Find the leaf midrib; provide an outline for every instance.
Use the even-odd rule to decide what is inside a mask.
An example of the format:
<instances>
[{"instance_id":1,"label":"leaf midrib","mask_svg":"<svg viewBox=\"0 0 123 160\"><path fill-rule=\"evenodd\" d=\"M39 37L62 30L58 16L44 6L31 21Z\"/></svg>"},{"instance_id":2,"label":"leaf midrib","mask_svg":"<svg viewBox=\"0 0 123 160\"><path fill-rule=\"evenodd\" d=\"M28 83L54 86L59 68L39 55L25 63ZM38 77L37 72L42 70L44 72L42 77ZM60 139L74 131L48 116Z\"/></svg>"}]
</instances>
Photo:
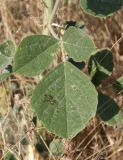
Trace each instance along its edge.
<instances>
[{"instance_id":1,"label":"leaf midrib","mask_svg":"<svg viewBox=\"0 0 123 160\"><path fill-rule=\"evenodd\" d=\"M30 63L35 59L38 58L42 53L42 55L48 50L52 47L53 47L53 45L55 46L56 45L57 47L58 43L57 41L56 43L55 43L48 48L47 49L42 51L43 52L39 52L41 53L37 55L32 59L30 60L24 65L18 69L14 70L15 72L18 71L23 70L24 67Z\"/></svg>"}]
</instances>

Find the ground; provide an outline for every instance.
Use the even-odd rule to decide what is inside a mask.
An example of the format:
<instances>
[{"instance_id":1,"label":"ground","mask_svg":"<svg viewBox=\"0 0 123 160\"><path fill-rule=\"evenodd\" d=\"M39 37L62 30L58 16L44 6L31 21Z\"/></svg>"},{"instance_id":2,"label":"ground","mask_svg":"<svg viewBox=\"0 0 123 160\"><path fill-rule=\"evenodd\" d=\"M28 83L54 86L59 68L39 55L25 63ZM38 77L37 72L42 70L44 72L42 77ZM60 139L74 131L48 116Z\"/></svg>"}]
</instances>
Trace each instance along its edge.
<instances>
[{"instance_id":1,"label":"ground","mask_svg":"<svg viewBox=\"0 0 123 160\"><path fill-rule=\"evenodd\" d=\"M25 160L54 159L55 155L49 157L49 145L53 139L58 138L49 132L38 123L35 129L36 118L33 114L31 110L30 103L30 99L32 92L40 78L41 77L33 78L26 78L19 75L13 75L5 82L0 84L0 105L5 107L0 109L2 119L0 127L0 157L1 159L6 155L8 151L14 153L19 160L23 159ZM101 20L88 15L83 12L79 5L79 0L76 1L62 2L55 18L55 23L62 25L67 21L77 21L83 24L87 27L88 32L92 37L98 49L99 48L110 48L112 51L115 64L114 70L112 76L108 80L103 83L103 87L98 89L109 95L118 103L121 108L123 107L123 101L122 94L117 93L112 88L108 87L109 83L113 83L114 78L121 76L123 72L123 25L123 9L120 10L115 14L111 17ZM75 137L71 140L63 140L63 151L61 159L62 160L121 160L123 153L123 138L122 127L116 128L110 127L106 125L97 118L93 118L89 123L86 128L82 131ZM43 22L44 10L45 6L42 0L5 0L0 2L0 41L1 43L7 39L11 39L18 45L23 38L28 35L33 34L41 34L43 31ZM63 33L56 29L57 33L62 35Z\"/></svg>"}]
</instances>

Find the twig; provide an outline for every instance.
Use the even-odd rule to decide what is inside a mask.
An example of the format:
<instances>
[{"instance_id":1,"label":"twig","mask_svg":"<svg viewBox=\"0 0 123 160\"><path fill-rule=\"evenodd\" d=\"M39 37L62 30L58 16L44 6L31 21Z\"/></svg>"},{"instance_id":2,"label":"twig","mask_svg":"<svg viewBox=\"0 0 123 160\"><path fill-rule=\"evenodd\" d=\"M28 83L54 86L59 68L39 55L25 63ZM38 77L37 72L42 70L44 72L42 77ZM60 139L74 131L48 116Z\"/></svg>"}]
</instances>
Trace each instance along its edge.
<instances>
[{"instance_id":1,"label":"twig","mask_svg":"<svg viewBox=\"0 0 123 160\"><path fill-rule=\"evenodd\" d=\"M55 4L50 17L49 19L48 28L51 33L55 38L59 40L59 38L57 34L55 32L52 27L52 23L55 17L55 15L59 6L60 2L60 0L56 0Z\"/></svg>"},{"instance_id":2,"label":"twig","mask_svg":"<svg viewBox=\"0 0 123 160\"><path fill-rule=\"evenodd\" d=\"M65 27L60 25L56 23L52 23L52 26L57 27L63 29L65 29Z\"/></svg>"},{"instance_id":3,"label":"twig","mask_svg":"<svg viewBox=\"0 0 123 160\"><path fill-rule=\"evenodd\" d=\"M40 134L40 137L45 146L50 154L52 156L53 160L56 160L54 156L47 145L42 136Z\"/></svg>"}]
</instances>

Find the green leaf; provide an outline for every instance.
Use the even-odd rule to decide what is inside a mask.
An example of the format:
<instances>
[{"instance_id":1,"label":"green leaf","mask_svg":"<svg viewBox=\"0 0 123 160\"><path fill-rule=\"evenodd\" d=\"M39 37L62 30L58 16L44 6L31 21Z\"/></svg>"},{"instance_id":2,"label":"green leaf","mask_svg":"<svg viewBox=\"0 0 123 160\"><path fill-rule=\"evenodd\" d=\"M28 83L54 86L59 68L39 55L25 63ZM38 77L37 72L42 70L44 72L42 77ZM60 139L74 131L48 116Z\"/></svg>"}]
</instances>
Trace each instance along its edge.
<instances>
[{"instance_id":1,"label":"green leaf","mask_svg":"<svg viewBox=\"0 0 123 160\"><path fill-rule=\"evenodd\" d=\"M105 79L112 74L113 66L114 68L113 57L112 52L108 49L101 49L103 50L99 50L92 56L91 57L88 64L88 70L93 83L97 86L98 85L102 82L101 81Z\"/></svg>"},{"instance_id":2,"label":"green leaf","mask_svg":"<svg viewBox=\"0 0 123 160\"><path fill-rule=\"evenodd\" d=\"M21 141L21 144L24 145L29 145L29 140L27 138L23 138Z\"/></svg>"},{"instance_id":3,"label":"green leaf","mask_svg":"<svg viewBox=\"0 0 123 160\"><path fill-rule=\"evenodd\" d=\"M33 94L31 104L32 104L32 108L36 113L38 117L42 122L48 130L56 134L56 135L68 138L74 137L80 130L84 128L89 120L94 116L95 116L97 105L97 93L94 86L93 85L85 74L68 62L65 62L60 64L41 81L36 88Z\"/></svg>"},{"instance_id":4,"label":"green leaf","mask_svg":"<svg viewBox=\"0 0 123 160\"><path fill-rule=\"evenodd\" d=\"M4 69L8 64L11 64L13 55L14 55L15 51L15 46L13 42L9 40L1 44L0 45L0 69Z\"/></svg>"},{"instance_id":5,"label":"green leaf","mask_svg":"<svg viewBox=\"0 0 123 160\"><path fill-rule=\"evenodd\" d=\"M6 68L2 69L0 69L0 83L6 80L7 80L7 78L11 75L12 71L12 65L8 65Z\"/></svg>"},{"instance_id":6,"label":"green leaf","mask_svg":"<svg viewBox=\"0 0 123 160\"><path fill-rule=\"evenodd\" d=\"M95 45L91 38L86 34L85 29L81 29L74 27L69 27L63 36L63 45L65 50L71 58L72 58L76 61L79 62L87 60L90 56L96 49Z\"/></svg>"},{"instance_id":7,"label":"green leaf","mask_svg":"<svg viewBox=\"0 0 123 160\"><path fill-rule=\"evenodd\" d=\"M117 83L118 81L120 85L123 86L123 76L122 76L118 78L117 81Z\"/></svg>"},{"instance_id":8,"label":"green leaf","mask_svg":"<svg viewBox=\"0 0 123 160\"><path fill-rule=\"evenodd\" d=\"M81 70L85 67L85 63L83 62L77 62L72 59L73 58L68 58L70 59L66 60L75 66L79 69Z\"/></svg>"},{"instance_id":9,"label":"green leaf","mask_svg":"<svg viewBox=\"0 0 123 160\"><path fill-rule=\"evenodd\" d=\"M54 139L50 144L49 149L50 147L50 150L54 156L59 157L61 157L63 152L63 143L61 139Z\"/></svg>"},{"instance_id":10,"label":"green leaf","mask_svg":"<svg viewBox=\"0 0 123 160\"><path fill-rule=\"evenodd\" d=\"M4 69L4 70L0 72L0 83L6 80L11 74L8 70Z\"/></svg>"},{"instance_id":11,"label":"green leaf","mask_svg":"<svg viewBox=\"0 0 123 160\"><path fill-rule=\"evenodd\" d=\"M114 125L118 124L118 123L123 121L122 118L119 106L118 106L114 100L108 96L104 94L100 93L99 92L98 99L98 104L97 111L97 115L99 115L102 120L110 125Z\"/></svg>"},{"instance_id":12,"label":"green leaf","mask_svg":"<svg viewBox=\"0 0 123 160\"><path fill-rule=\"evenodd\" d=\"M89 14L90 14L97 17L104 18L104 17L112 15L113 13L120 9L123 5L123 0L80 0L80 3L83 10Z\"/></svg>"},{"instance_id":13,"label":"green leaf","mask_svg":"<svg viewBox=\"0 0 123 160\"><path fill-rule=\"evenodd\" d=\"M5 160L16 160L15 156L12 154L14 153L8 152L5 157Z\"/></svg>"},{"instance_id":14,"label":"green leaf","mask_svg":"<svg viewBox=\"0 0 123 160\"><path fill-rule=\"evenodd\" d=\"M120 77L116 80L117 81L113 83L113 87L118 91L118 94L120 91L122 95L123 87L123 76L122 76Z\"/></svg>"},{"instance_id":15,"label":"green leaf","mask_svg":"<svg viewBox=\"0 0 123 160\"><path fill-rule=\"evenodd\" d=\"M22 74L26 76L33 76L37 75L45 70L52 62L56 54L57 49L58 45L58 41L55 39L51 37L44 35L32 35L23 39L18 48L16 54L14 58L14 71L18 73Z\"/></svg>"}]
</instances>

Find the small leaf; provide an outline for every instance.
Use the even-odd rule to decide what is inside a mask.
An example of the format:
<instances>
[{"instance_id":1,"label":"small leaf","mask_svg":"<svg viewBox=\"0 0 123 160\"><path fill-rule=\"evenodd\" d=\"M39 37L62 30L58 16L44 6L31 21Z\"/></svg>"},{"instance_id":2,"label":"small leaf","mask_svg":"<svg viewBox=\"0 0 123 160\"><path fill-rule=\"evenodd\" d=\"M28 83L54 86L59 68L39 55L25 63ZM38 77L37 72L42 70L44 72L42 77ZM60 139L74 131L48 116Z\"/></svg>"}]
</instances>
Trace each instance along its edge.
<instances>
[{"instance_id":1,"label":"small leaf","mask_svg":"<svg viewBox=\"0 0 123 160\"><path fill-rule=\"evenodd\" d=\"M110 125L115 125L122 121L123 121L120 113L120 109L119 107L113 99L106 95L101 93L99 93L98 98L98 102L97 115L99 115L102 120Z\"/></svg>"},{"instance_id":2,"label":"small leaf","mask_svg":"<svg viewBox=\"0 0 123 160\"><path fill-rule=\"evenodd\" d=\"M94 44L94 43L90 37L86 34L85 29L81 29L74 27L69 27L65 33L63 37L63 45L65 50L72 59L78 62L79 62L87 60L90 56L96 49L95 45Z\"/></svg>"},{"instance_id":3,"label":"small leaf","mask_svg":"<svg viewBox=\"0 0 123 160\"><path fill-rule=\"evenodd\" d=\"M16 160L15 156L12 154L14 153L8 152L5 157L5 160Z\"/></svg>"},{"instance_id":4,"label":"small leaf","mask_svg":"<svg viewBox=\"0 0 123 160\"><path fill-rule=\"evenodd\" d=\"M24 145L29 145L29 140L27 138L23 138L21 141L21 144Z\"/></svg>"},{"instance_id":5,"label":"small leaf","mask_svg":"<svg viewBox=\"0 0 123 160\"><path fill-rule=\"evenodd\" d=\"M0 83L6 80L11 74L7 69L4 69L4 70L0 72Z\"/></svg>"},{"instance_id":6,"label":"small leaf","mask_svg":"<svg viewBox=\"0 0 123 160\"><path fill-rule=\"evenodd\" d=\"M114 65L113 60L113 56L111 51L107 49L102 49L95 53L95 55L91 56L91 57L88 64L88 70L93 83L97 86L98 85L102 82L101 81L105 79L112 74L112 72Z\"/></svg>"},{"instance_id":7,"label":"small leaf","mask_svg":"<svg viewBox=\"0 0 123 160\"><path fill-rule=\"evenodd\" d=\"M90 14L97 17L104 18L104 17L112 15L113 13L120 9L123 5L123 0L117 0L119 1L115 0L81 0L80 3L83 10L89 14Z\"/></svg>"},{"instance_id":8,"label":"small leaf","mask_svg":"<svg viewBox=\"0 0 123 160\"><path fill-rule=\"evenodd\" d=\"M8 65L6 68L2 69L0 69L0 83L6 80L7 80L7 78L11 75L12 71L12 65Z\"/></svg>"},{"instance_id":9,"label":"small leaf","mask_svg":"<svg viewBox=\"0 0 123 160\"><path fill-rule=\"evenodd\" d=\"M85 74L68 62L65 62L60 64L41 81L36 88L33 94L31 104L32 102L32 108L36 113L38 117L42 122L48 130L56 134L56 135L68 138L74 137L80 130L84 128L90 119L94 116L95 116L97 105L97 93L94 86L93 85Z\"/></svg>"},{"instance_id":10,"label":"small leaf","mask_svg":"<svg viewBox=\"0 0 123 160\"><path fill-rule=\"evenodd\" d=\"M14 55L15 51L15 46L13 42L9 40L1 44L0 45L0 69L4 69L8 64L11 64L13 55Z\"/></svg>"},{"instance_id":11,"label":"small leaf","mask_svg":"<svg viewBox=\"0 0 123 160\"><path fill-rule=\"evenodd\" d=\"M52 62L56 54L57 49L58 45L58 41L55 39L51 37L44 35L32 35L30 36L29 36L24 39L23 39L18 48L14 59L14 71L18 73L20 73L26 76L33 76L37 75L45 70Z\"/></svg>"},{"instance_id":12,"label":"small leaf","mask_svg":"<svg viewBox=\"0 0 123 160\"><path fill-rule=\"evenodd\" d=\"M51 152L52 152L53 155L57 157L61 157L61 156L63 152L63 144L62 140L58 139L54 139L50 144L50 148L49 146Z\"/></svg>"}]
</instances>

